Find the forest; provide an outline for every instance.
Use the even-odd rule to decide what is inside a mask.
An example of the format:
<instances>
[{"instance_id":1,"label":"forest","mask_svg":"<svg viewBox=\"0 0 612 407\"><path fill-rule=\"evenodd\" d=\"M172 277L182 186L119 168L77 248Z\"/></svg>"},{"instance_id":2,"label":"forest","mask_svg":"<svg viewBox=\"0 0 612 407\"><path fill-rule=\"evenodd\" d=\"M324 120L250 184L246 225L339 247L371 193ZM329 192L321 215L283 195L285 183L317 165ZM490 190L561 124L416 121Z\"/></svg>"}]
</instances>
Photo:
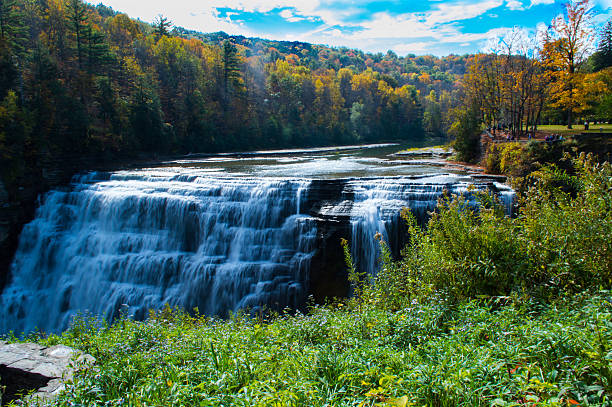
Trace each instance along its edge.
<instances>
[{"instance_id":1,"label":"forest","mask_svg":"<svg viewBox=\"0 0 612 407\"><path fill-rule=\"evenodd\" d=\"M561 21L553 22L545 40L524 39L514 32L499 41L503 45L486 54L438 57L409 55L401 58L391 51L370 55L357 50L302 43L265 40L217 33L204 34L177 27L161 15L151 25L101 5L94 6L78 0L4 0L0 5L0 152L3 180L10 190L33 164L50 157L149 157L161 154L231 151L268 147L294 147L416 139L432 137L458 136L460 146L482 122L489 126L509 126L517 135L541 123L571 122L575 119L610 120L612 31L610 20L599 36L599 49L591 56L585 52L587 43L585 1L575 4L567 19L580 18L578 42L569 44L569 58L564 42L572 33L565 32Z\"/></svg>"}]
</instances>

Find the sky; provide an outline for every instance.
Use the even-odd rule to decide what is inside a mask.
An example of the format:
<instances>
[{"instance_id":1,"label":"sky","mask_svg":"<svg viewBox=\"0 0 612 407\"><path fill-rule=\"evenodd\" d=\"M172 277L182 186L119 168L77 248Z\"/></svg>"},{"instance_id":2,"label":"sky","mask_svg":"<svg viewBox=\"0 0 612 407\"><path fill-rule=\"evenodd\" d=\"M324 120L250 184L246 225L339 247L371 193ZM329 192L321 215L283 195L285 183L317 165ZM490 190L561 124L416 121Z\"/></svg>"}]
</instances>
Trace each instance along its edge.
<instances>
[{"instance_id":1,"label":"sky","mask_svg":"<svg viewBox=\"0 0 612 407\"><path fill-rule=\"evenodd\" d=\"M431 54L439 56L454 54L472 53L484 50L491 44L491 39L500 37L511 29L532 33L539 27L548 25L554 17L564 12L563 2L557 0L334 0L106 0L100 0L106 5L131 16L151 23L159 13L166 17L177 26L204 32L223 31L231 35L239 35L277 40L299 41L332 46L344 46L374 53L391 50L401 56L408 54ZM592 0L592 24L595 29L612 17L612 0Z\"/></svg>"}]
</instances>

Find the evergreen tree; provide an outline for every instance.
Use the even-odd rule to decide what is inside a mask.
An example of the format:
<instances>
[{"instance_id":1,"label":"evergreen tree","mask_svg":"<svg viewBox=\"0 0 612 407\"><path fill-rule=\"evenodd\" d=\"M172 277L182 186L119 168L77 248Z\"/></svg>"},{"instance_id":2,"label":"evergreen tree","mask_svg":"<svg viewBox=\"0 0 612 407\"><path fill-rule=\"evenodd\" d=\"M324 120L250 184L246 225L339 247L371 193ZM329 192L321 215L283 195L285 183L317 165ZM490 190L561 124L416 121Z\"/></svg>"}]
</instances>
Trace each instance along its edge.
<instances>
[{"instance_id":1,"label":"evergreen tree","mask_svg":"<svg viewBox=\"0 0 612 407\"><path fill-rule=\"evenodd\" d=\"M24 36L25 28L23 14L19 8L16 0L0 0L0 41L1 41L9 46L14 54L19 53L24 50Z\"/></svg>"},{"instance_id":2,"label":"evergreen tree","mask_svg":"<svg viewBox=\"0 0 612 407\"><path fill-rule=\"evenodd\" d=\"M612 19L609 19L601 31L599 45L596 53L592 56L593 62L593 71L599 71L605 68L612 66Z\"/></svg>"},{"instance_id":3,"label":"evergreen tree","mask_svg":"<svg viewBox=\"0 0 612 407\"><path fill-rule=\"evenodd\" d=\"M153 23L154 31L156 38L159 39L164 36L168 36L171 29L173 25L171 21L167 18L160 14L156 18Z\"/></svg>"},{"instance_id":4,"label":"evergreen tree","mask_svg":"<svg viewBox=\"0 0 612 407\"><path fill-rule=\"evenodd\" d=\"M225 95L228 95L231 86L236 87L240 85L241 76L240 71L240 62L236 46L230 40L225 40L223 44L223 83Z\"/></svg>"},{"instance_id":5,"label":"evergreen tree","mask_svg":"<svg viewBox=\"0 0 612 407\"><path fill-rule=\"evenodd\" d=\"M69 0L67 11L68 26L72 31L75 37L75 42L77 54L78 67L81 69L83 65L83 51L88 29L87 18L88 20L86 5L80 0Z\"/></svg>"}]
</instances>

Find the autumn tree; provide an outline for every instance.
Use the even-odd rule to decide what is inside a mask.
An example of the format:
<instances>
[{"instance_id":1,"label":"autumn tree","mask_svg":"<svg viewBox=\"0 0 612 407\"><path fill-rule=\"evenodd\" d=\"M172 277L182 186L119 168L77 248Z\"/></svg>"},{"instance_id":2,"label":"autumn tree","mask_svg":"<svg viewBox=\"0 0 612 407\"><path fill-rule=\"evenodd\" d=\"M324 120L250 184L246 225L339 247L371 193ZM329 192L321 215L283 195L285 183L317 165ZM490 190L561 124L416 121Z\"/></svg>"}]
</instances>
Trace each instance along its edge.
<instances>
[{"instance_id":1,"label":"autumn tree","mask_svg":"<svg viewBox=\"0 0 612 407\"><path fill-rule=\"evenodd\" d=\"M583 78L578 69L587 56L592 47L593 35L590 25L590 0L572 1L565 4L565 15L554 18L543 40L543 56L546 67L554 73L554 80L551 84L550 89L553 100L553 106L564 109L567 115L567 126L571 129L575 113L579 113L585 108L579 104L579 96L580 82Z\"/></svg>"}]
</instances>

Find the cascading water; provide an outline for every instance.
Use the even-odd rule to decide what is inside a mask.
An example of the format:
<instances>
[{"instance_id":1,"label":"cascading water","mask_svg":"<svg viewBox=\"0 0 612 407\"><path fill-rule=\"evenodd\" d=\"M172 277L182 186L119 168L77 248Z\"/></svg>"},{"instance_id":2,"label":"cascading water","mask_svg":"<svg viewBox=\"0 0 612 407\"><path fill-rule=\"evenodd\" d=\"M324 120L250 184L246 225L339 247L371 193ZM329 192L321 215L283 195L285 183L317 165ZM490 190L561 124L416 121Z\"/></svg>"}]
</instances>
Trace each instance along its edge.
<instances>
[{"instance_id":1,"label":"cascading water","mask_svg":"<svg viewBox=\"0 0 612 407\"><path fill-rule=\"evenodd\" d=\"M508 215L512 214L512 207L514 200L514 191L506 185L498 183L475 185L466 181L464 177L452 175L440 175L423 177L374 179L363 179L353 180L346 185L344 193L353 195L353 204L351 212L351 224L352 254L359 270L371 275L377 271L380 254L380 245L378 240L374 238L376 234L380 234L380 238L389 245L392 251L397 254L403 244L401 231L402 227L401 212L402 208L408 208L419 224L424 224L429 217L428 213L434 210L439 199L445 194L467 194L469 199L468 186L472 184L476 191L488 189L497 194Z\"/></svg>"},{"instance_id":2,"label":"cascading water","mask_svg":"<svg viewBox=\"0 0 612 407\"><path fill-rule=\"evenodd\" d=\"M142 320L149 309L159 309L166 304L211 315L221 315L243 308L257 309L263 306L277 308L302 306L309 293L320 299L347 294L346 276L339 243L341 237L352 240L354 258L362 271L375 274L380 249L374 235L379 232L396 254L402 243L401 208L408 207L422 223L444 193L464 193L474 179L465 176L442 174L423 176L404 175L396 177L348 178L346 171L376 171L370 158L357 163L333 157L328 161L302 159L303 164L289 160L285 166L260 164L254 174L224 171L210 163L195 162L192 167L175 167L89 174L75 178L70 189L52 191L47 194L33 221L24 227L13 263L11 280L0 296L0 332L29 332L37 328L51 333L66 329L75 313L87 311L111 321L127 303L131 315ZM475 188L494 190L510 211L514 192L504 185L479 180ZM312 180L278 177L279 173L308 173ZM318 174L325 170L340 174L334 178ZM249 167L238 161L241 171ZM402 168L394 164L393 172Z\"/></svg>"},{"instance_id":3,"label":"cascading water","mask_svg":"<svg viewBox=\"0 0 612 407\"><path fill-rule=\"evenodd\" d=\"M298 180L207 175L204 171L177 169L128 171L111 174L90 174L76 179L71 191L52 191L47 195L34 220L24 228L13 266L13 279L3 292L0 302L3 317L0 323L0 332L41 330L54 331L66 328L74 314L84 310L112 319L124 303L128 305L136 318L143 318L149 309L158 309L167 304L212 315L224 315L231 310L264 305L280 307L301 305L307 288L306 273L315 248L316 226L312 218L300 213L300 203L307 191L308 181Z\"/></svg>"}]
</instances>

